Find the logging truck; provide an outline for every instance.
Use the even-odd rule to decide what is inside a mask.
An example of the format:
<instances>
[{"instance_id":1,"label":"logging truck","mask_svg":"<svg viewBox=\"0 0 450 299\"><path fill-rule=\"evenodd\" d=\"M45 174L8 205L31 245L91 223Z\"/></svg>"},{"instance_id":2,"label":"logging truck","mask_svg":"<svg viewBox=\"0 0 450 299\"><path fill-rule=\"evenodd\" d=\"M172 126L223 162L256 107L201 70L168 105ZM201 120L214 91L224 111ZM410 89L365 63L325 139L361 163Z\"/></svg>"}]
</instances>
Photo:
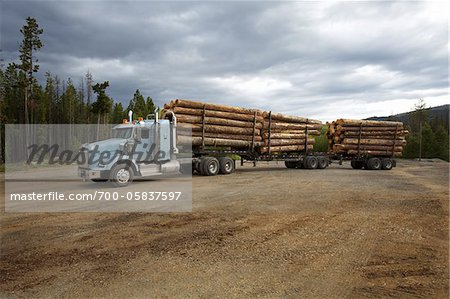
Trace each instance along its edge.
<instances>
[{"instance_id":1,"label":"logging truck","mask_svg":"<svg viewBox=\"0 0 450 299\"><path fill-rule=\"evenodd\" d=\"M259 161L283 161L287 168L324 169L330 165L332 160L351 160L352 168L381 169L390 169L395 166L394 154L399 153L396 148L398 127L394 136L392 151L374 151L373 147L384 150L384 145L371 145L378 142L363 140L363 135L368 133L361 123L355 152L354 139L333 136L336 140L343 142L330 145L331 151L327 153L316 153L311 151L315 142L312 136L321 134L322 122L315 120L263 111L183 100L177 100L165 105L163 113L156 112L144 118L133 119L131 110L128 118L112 129L112 138L105 140L83 145L80 150L83 163L78 169L79 177L96 182L110 181L119 187L128 185L134 178L168 174L186 173L191 174L195 173L206 176L233 173L236 167L236 158L240 159L240 163L250 162L255 164ZM337 129L333 132L342 132L348 138L350 130ZM338 124L343 127L349 124Z\"/></svg>"}]
</instances>

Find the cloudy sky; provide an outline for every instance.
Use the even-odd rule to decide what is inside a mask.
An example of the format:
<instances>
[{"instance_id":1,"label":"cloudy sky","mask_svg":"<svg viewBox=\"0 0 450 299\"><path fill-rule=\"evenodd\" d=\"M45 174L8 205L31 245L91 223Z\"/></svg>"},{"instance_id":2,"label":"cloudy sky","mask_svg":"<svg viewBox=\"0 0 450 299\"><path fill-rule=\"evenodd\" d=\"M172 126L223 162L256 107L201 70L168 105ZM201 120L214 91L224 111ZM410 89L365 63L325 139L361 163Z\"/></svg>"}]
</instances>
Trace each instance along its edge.
<instances>
[{"instance_id":1,"label":"cloudy sky","mask_svg":"<svg viewBox=\"0 0 450 299\"><path fill-rule=\"evenodd\" d=\"M19 57L17 50L21 39L20 30L27 16L35 17L44 31L42 38L45 45L38 55L41 65L40 74L50 71L62 78L70 77L77 84L88 69L93 74L95 82L110 80L109 94L116 100L127 104L138 87L145 96L150 95L159 106L173 98L183 98L269 110L316 118L326 121L340 117L359 118L394 114L410 110L419 98L424 98L429 106L448 104L448 12L450 8L445 2L240 2L179 2L121 1L108 2L94 1L2 1L1 6L1 34L0 47L6 63Z\"/></svg>"}]
</instances>

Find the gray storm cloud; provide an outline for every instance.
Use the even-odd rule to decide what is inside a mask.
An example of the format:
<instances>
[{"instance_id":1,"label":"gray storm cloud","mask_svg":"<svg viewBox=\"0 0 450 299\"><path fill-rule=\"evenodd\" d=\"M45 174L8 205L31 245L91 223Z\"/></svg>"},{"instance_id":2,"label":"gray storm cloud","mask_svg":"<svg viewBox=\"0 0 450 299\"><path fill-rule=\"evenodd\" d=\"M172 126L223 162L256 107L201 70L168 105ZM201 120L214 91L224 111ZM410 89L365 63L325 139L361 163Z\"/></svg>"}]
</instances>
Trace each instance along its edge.
<instances>
[{"instance_id":1,"label":"gray storm cloud","mask_svg":"<svg viewBox=\"0 0 450 299\"><path fill-rule=\"evenodd\" d=\"M280 2L233 2L229 3L211 2L57 2L51 1L27 2L7 1L1 3L1 49L6 62L18 57L17 49L21 39L19 31L27 16L34 16L45 31L42 38L45 45L39 54L41 73L49 71L63 78L71 77L76 83L89 68L97 81L110 80L109 94L117 101L127 102L138 87L146 95L150 95L160 105L173 98L186 98L234 105L247 106L329 120L339 117L364 117L409 111L418 98L424 98L431 105L448 104L448 19L441 4L420 2Z\"/></svg>"}]
</instances>

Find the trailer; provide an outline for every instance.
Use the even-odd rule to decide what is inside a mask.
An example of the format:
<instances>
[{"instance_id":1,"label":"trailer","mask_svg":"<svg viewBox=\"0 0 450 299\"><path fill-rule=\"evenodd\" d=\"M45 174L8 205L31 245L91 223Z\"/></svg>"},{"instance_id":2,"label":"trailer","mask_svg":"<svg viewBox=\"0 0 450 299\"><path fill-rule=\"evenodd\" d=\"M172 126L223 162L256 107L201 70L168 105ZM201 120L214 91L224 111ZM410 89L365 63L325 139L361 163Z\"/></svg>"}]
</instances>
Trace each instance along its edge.
<instances>
[{"instance_id":1,"label":"trailer","mask_svg":"<svg viewBox=\"0 0 450 299\"><path fill-rule=\"evenodd\" d=\"M345 160L350 161L352 169L385 170L390 170L396 166L396 157L400 156L406 142L405 137L409 132L403 129L403 123L399 122L374 121L360 120L347 120L341 119L330 123L327 135L329 139L330 151L333 160L338 160L340 165Z\"/></svg>"},{"instance_id":2,"label":"trailer","mask_svg":"<svg viewBox=\"0 0 450 299\"><path fill-rule=\"evenodd\" d=\"M324 153L314 153L309 149L308 138L305 138L304 145L304 150L284 152L276 151L272 151L271 139L272 129L272 112L268 111L268 120L269 126L267 131L268 139L267 145L268 149L267 153L262 153L258 150L260 146L255 141L256 133L256 114L254 115L252 139L247 148L237 148L232 146L224 148L222 147L213 147L205 145L205 129L202 130L201 139L201 144L197 145L192 145L192 166L181 165L181 172L190 172L206 176L211 176L219 174L231 174L236 169L236 160L230 158L230 156L239 156L241 166L249 162L256 166L256 162L283 161L287 168L324 169L331 165L331 160L328 154ZM165 111L163 118L168 119L172 125L176 127L177 123L177 115L172 111ZM205 128L205 121L207 113L207 108L203 106L202 121L202 128ZM304 133L308 137L308 126L305 126Z\"/></svg>"}]
</instances>

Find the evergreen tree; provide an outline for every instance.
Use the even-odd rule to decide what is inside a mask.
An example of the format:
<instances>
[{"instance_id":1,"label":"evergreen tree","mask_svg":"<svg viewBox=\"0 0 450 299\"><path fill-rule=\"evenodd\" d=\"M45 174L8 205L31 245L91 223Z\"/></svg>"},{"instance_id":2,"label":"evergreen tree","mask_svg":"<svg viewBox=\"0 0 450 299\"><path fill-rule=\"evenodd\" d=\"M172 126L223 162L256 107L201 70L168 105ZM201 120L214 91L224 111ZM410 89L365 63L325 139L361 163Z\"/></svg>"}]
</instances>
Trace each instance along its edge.
<instances>
[{"instance_id":1,"label":"evergreen tree","mask_svg":"<svg viewBox=\"0 0 450 299\"><path fill-rule=\"evenodd\" d=\"M154 112L156 108L156 107L151 97L149 95L146 100L146 115L144 116L146 116L149 114L155 113Z\"/></svg>"},{"instance_id":2,"label":"evergreen tree","mask_svg":"<svg viewBox=\"0 0 450 299\"><path fill-rule=\"evenodd\" d=\"M437 157L446 161L449 161L449 133L447 129L446 130L445 125L444 123L438 127L435 134L435 143L436 157Z\"/></svg>"},{"instance_id":3,"label":"evergreen tree","mask_svg":"<svg viewBox=\"0 0 450 299\"><path fill-rule=\"evenodd\" d=\"M86 84L86 116L85 116L87 123L90 123L91 115L90 116L91 112L92 96L93 77L89 70L88 70L85 76Z\"/></svg>"},{"instance_id":4,"label":"evergreen tree","mask_svg":"<svg viewBox=\"0 0 450 299\"><path fill-rule=\"evenodd\" d=\"M51 73L50 72L46 72L45 77L46 77L46 81L44 102L47 107L47 120L49 124L54 123L54 107L56 103L56 92L55 88L54 79Z\"/></svg>"},{"instance_id":5,"label":"evergreen tree","mask_svg":"<svg viewBox=\"0 0 450 299\"><path fill-rule=\"evenodd\" d=\"M112 123L117 124L122 123L123 119L126 118L126 115L124 111L123 112L123 107L121 103L119 102L120 103L115 103L114 106L112 114Z\"/></svg>"},{"instance_id":6,"label":"evergreen tree","mask_svg":"<svg viewBox=\"0 0 450 299\"><path fill-rule=\"evenodd\" d=\"M138 88L134 94L133 98L131 99L128 107L127 110L128 111L132 110L135 117L141 117L145 118L147 114L147 110L146 105L144 98L140 92Z\"/></svg>"},{"instance_id":7,"label":"evergreen tree","mask_svg":"<svg viewBox=\"0 0 450 299\"><path fill-rule=\"evenodd\" d=\"M92 109L93 113L97 114L97 122L99 125L101 116L106 116L111 110L112 101L106 94L106 89L109 85L109 81L104 81L106 82L96 84L92 87L93 91L97 94L97 101L92 104Z\"/></svg>"},{"instance_id":8,"label":"evergreen tree","mask_svg":"<svg viewBox=\"0 0 450 299\"><path fill-rule=\"evenodd\" d=\"M422 157L427 158L432 158L436 157L435 140L435 135L429 123L428 122L424 122L422 126Z\"/></svg>"},{"instance_id":9,"label":"evergreen tree","mask_svg":"<svg viewBox=\"0 0 450 299\"><path fill-rule=\"evenodd\" d=\"M35 18L30 17L26 17L26 23L20 31L23 35L23 39L19 49L21 63L15 66L24 74L23 84L25 89L24 104L24 115L25 123L29 123L29 115L28 111L31 103L31 111L33 115L33 109L36 105L33 95L33 84L35 84L35 79L33 74L39 70L38 60L34 56L34 51L37 51L41 49L43 45L39 36L43 33L43 29L40 29Z\"/></svg>"}]
</instances>

